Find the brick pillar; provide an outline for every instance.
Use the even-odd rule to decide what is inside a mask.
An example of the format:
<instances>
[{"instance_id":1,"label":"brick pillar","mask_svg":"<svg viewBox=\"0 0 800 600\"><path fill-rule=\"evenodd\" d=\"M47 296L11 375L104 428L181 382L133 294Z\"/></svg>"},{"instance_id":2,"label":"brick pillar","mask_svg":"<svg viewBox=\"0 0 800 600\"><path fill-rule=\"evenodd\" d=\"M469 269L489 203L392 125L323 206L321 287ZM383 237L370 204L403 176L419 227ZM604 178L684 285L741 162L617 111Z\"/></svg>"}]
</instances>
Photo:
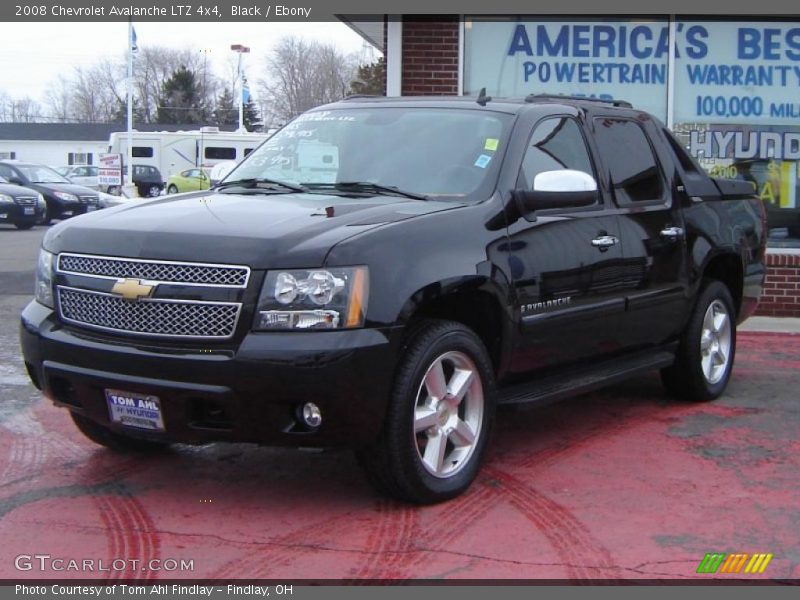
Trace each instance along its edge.
<instances>
[{"instance_id":1,"label":"brick pillar","mask_svg":"<svg viewBox=\"0 0 800 600\"><path fill-rule=\"evenodd\" d=\"M458 91L459 45L459 21L457 16L443 15L426 17L403 17L402 46L402 95L456 95Z\"/></svg>"},{"instance_id":2,"label":"brick pillar","mask_svg":"<svg viewBox=\"0 0 800 600\"><path fill-rule=\"evenodd\" d=\"M770 316L800 317L800 255L794 254L781 254L777 250L766 254L767 274L764 289L756 313L757 315Z\"/></svg>"}]
</instances>

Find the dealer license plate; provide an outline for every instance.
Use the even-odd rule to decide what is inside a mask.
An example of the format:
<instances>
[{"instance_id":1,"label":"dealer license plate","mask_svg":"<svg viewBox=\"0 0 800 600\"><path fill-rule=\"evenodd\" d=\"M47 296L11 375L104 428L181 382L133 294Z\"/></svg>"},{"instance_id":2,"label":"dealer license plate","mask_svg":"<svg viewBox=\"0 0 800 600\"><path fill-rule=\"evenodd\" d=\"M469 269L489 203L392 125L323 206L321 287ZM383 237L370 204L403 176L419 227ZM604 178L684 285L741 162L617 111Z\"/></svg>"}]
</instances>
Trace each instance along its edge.
<instances>
[{"instance_id":1,"label":"dealer license plate","mask_svg":"<svg viewBox=\"0 0 800 600\"><path fill-rule=\"evenodd\" d=\"M110 418L112 422L135 428L156 431L165 431L159 400L157 396L111 389L104 389L109 410Z\"/></svg>"},{"instance_id":2,"label":"dealer license plate","mask_svg":"<svg viewBox=\"0 0 800 600\"><path fill-rule=\"evenodd\" d=\"M33 215L35 214L35 210L34 207L24 207L24 215Z\"/></svg>"}]
</instances>

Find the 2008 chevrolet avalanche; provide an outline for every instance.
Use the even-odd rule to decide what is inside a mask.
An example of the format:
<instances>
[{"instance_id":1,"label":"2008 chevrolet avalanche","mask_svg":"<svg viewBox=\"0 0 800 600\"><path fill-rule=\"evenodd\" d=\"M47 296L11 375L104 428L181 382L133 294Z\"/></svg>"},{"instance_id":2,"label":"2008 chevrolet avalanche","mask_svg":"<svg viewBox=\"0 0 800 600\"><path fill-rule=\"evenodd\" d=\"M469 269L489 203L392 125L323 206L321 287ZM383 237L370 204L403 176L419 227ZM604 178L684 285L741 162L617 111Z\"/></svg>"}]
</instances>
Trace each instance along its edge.
<instances>
[{"instance_id":1,"label":"2008 chevrolet avalanche","mask_svg":"<svg viewBox=\"0 0 800 600\"><path fill-rule=\"evenodd\" d=\"M285 126L250 155L215 189L125 205L72 219L48 231L39 259L35 298L22 313L21 340L30 377L56 404L69 409L78 428L94 441L120 450L222 440L304 446L346 445L355 449L371 481L389 494L416 502L437 502L464 492L480 469L497 403L543 402L592 389L650 369L659 369L668 391L691 400L712 400L724 391L734 363L737 324L754 311L764 278L765 212L749 184L708 178L658 120L623 103L537 96L516 100L481 98L353 98L310 111Z\"/></svg>"}]
</instances>

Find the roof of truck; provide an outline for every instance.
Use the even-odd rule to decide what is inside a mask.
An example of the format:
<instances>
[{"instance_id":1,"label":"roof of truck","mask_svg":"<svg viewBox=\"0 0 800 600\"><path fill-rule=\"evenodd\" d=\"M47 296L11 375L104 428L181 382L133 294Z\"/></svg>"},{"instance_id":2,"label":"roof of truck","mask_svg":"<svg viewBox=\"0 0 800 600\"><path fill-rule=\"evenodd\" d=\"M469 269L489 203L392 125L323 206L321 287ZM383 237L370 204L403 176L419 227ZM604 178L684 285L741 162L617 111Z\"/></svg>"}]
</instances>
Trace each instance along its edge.
<instances>
[{"instance_id":1,"label":"roof of truck","mask_svg":"<svg viewBox=\"0 0 800 600\"><path fill-rule=\"evenodd\" d=\"M487 96L483 92L477 96L411 96L393 97L362 95L352 95L338 102L318 108L327 108L340 107L344 105L362 105L377 104L392 106L428 106L445 107L449 106L464 108L469 105L505 112L516 113L534 105L551 104L586 109L619 109L626 112L635 111L630 103L622 100L610 100L576 96L540 94L532 94L524 97L504 98Z\"/></svg>"}]
</instances>

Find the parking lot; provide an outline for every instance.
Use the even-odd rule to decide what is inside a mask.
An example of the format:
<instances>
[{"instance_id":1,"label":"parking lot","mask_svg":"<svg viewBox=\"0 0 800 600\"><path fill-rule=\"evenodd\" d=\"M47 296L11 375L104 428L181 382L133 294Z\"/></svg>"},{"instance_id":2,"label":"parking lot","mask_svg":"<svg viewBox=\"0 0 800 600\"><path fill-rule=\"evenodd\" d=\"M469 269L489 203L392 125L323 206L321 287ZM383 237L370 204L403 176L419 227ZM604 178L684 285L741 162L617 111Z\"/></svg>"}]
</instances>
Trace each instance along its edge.
<instances>
[{"instance_id":1,"label":"parking lot","mask_svg":"<svg viewBox=\"0 0 800 600\"><path fill-rule=\"evenodd\" d=\"M155 579L159 578L380 579L679 579L715 576L695 574L706 552L774 554L764 574L737 577L800 578L800 455L798 391L800 387L800 335L740 332L736 369L727 394L712 404L685 404L668 399L655 374L553 406L500 411L488 463L470 492L457 500L432 507L411 507L380 498L367 484L349 451L318 452L219 444L175 447L165 454L123 457L92 444L78 433L64 410L56 409L29 384L18 352L18 315L31 294L36 253L45 227L26 232L0 227L0 540L0 579L49 578ZM85 561L126 561L124 567L95 572L19 569L21 554ZM192 561L192 569L168 569L182 560Z\"/></svg>"}]
</instances>

